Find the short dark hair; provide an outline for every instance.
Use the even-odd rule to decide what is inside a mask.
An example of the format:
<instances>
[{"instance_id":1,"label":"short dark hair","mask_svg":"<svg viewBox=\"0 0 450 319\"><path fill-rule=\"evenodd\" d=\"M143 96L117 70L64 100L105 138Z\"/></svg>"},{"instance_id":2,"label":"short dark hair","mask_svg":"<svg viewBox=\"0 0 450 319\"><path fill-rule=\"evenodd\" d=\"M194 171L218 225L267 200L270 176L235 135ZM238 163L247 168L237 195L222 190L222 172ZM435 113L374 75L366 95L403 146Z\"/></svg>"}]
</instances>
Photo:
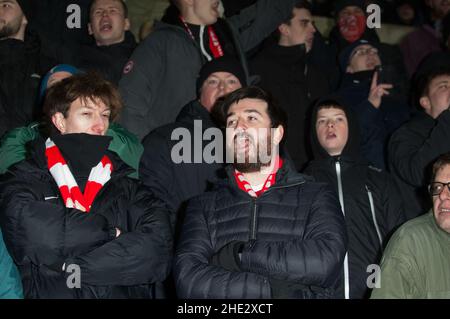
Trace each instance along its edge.
<instances>
[{"instance_id":1,"label":"short dark hair","mask_svg":"<svg viewBox=\"0 0 450 319\"><path fill-rule=\"evenodd\" d=\"M52 116L58 112L62 113L66 118L71 105L77 98L94 100L97 99L101 100L105 105L109 106L111 113L110 120L114 120L119 113L123 104L118 89L111 83L103 78L98 72L90 72L77 74L67 78L57 83L49 89L45 98L43 109L45 121L47 125L48 133L58 133L52 122Z\"/></svg>"},{"instance_id":2,"label":"short dark hair","mask_svg":"<svg viewBox=\"0 0 450 319\"><path fill-rule=\"evenodd\" d=\"M347 111L343 105L338 101L334 99L325 99L323 100L318 102L316 108L317 114L320 110L324 109L328 109L333 108L339 109L345 112L347 112Z\"/></svg>"},{"instance_id":3,"label":"short dark hair","mask_svg":"<svg viewBox=\"0 0 450 319\"><path fill-rule=\"evenodd\" d=\"M442 66L442 67L432 70L425 74L418 76L417 83L417 100L418 100L422 97L427 96L429 92L429 87L431 83L436 77L444 75L450 75L450 66Z\"/></svg>"},{"instance_id":4,"label":"short dark hair","mask_svg":"<svg viewBox=\"0 0 450 319\"><path fill-rule=\"evenodd\" d=\"M312 7L308 0L299 0L296 4L293 9L304 9L308 10L311 14L312 12ZM287 19L280 24L285 24L289 26L291 25L291 21L293 17L294 19L294 14L293 10L292 10L291 14L288 19ZM281 36L280 32L277 28L272 35L275 40L278 41L280 40L280 36Z\"/></svg>"},{"instance_id":5,"label":"short dark hair","mask_svg":"<svg viewBox=\"0 0 450 319\"><path fill-rule=\"evenodd\" d=\"M124 12L124 18L128 18L128 7L125 1L121 0L114 0L120 2L123 8ZM89 7L89 20L90 18L92 13L92 9L94 5L97 0L92 0L92 1Z\"/></svg>"},{"instance_id":6,"label":"short dark hair","mask_svg":"<svg viewBox=\"0 0 450 319\"><path fill-rule=\"evenodd\" d=\"M296 4L293 9L306 9L307 10L311 13L312 11L312 7L308 0L299 0ZM290 25L291 21L294 16L293 10L292 11L292 12L288 19L287 19L281 24L285 24Z\"/></svg>"},{"instance_id":7,"label":"short dark hair","mask_svg":"<svg viewBox=\"0 0 450 319\"><path fill-rule=\"evenodd\" d=\"M180 9L181 5L181 0L169 0L170 5L174 6L179 9Z\"/></svg>"},{"instance_id":8,"label":"short dark hair","mask_svg":"<svg viewBox=\"0 0 450 319\"><path fill-rule=\"evenodd\" d=\"M432 177L430 182L433 183L439 170L441 170L444 166L449 165L450 165L450 152L449 152L441 155L440 155L434 163L432 167Z\"/></svg>"},{"instance_id":9,"label":"short dark hair","mask_svg":"<svg viewBox=\"0 0 450 319\"><path fill-rule=\"evenodd\" d=\"M271 123L271 127L275 128L281 125L286 129L286 116L284 112L274 101L272 95L268 92L259 87L255 86L247 86L239 89L229 94L222 99L219 99L214 107L214 117L222 127L226 127L227 116L228 111L232 105L239 102L239 101L247 98L252 99L257 99L263 101L267 103L267 113L270 119Z\"/></svg>"}]
</instances>

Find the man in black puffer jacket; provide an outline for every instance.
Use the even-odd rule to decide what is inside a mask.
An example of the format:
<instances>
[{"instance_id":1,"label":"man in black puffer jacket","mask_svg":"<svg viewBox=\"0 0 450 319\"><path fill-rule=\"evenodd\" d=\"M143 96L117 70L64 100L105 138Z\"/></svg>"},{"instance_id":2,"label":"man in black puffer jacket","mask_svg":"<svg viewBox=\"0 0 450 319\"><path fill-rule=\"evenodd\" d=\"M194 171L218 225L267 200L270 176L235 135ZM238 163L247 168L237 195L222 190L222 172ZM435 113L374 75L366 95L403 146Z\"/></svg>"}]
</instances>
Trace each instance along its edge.
<instances>
[{"instance_id":1,"label":"man in black puffer jacket","mask_svg":"<svg viewBox=\"0 0 450 319\"><path fill-rule=\"evenodd\" d=\"M183 298L327 298L334 296L333 286L338 282L346 249L347 237L343 218L336 195L326 185L308 181L304 176L296 173L289 162L280 157L277 148L283 137L283 121L280 110L274 105L267 93L255 86L236 90L226 97L222 105L222 115L227 127L227 156L231 156L233 165L228 167L228 178L217 184L216 189L190 200L175 260L174 273L178 297Z\"/></svg>"},{"instance_id":2,"label":"man in black puffer jacket","mask_svg":"<svg viewBox=\"0 0 450 319\"><path fill-rule=\"evenodd\" d=\"M321 99L312 112L311 135L312 147L314 154L314 160L307 168L305 173L312 176L319 182L329 183L339 195L347 226L349 241L347 258L344 262L344 276L339 288L338 296L342 298L360 299L368 297L370 290L366 282L373 271L368 266L379 264L383 248L394 229L405 221L402 199L394 181L387 173L368 165L367 161L361 156L359 141L359 126L357 120L351 111L335 95Z\"/></svg>"},{"instance_id":3,"label":"man in black puffer jacket","mask_svg":"<svg viewBox=\"0 0 450 319\"><path fill-rule=\"evenodd\" d=\"M121 106L118 91L108 82L96 75L87 73L73 76L63 80L48 91L44 108L51 131L47 140L39 138L32 143L29 159L14 165L0 180L0 223L7 248L21 272L25 298L158 298L156 288L169 274L172 251L172 236L168 213L148 189L127 176L132 169L115 154L107 150L112 138L105 135L110 119L114 119Z\"/></svg>"}]
</instances>

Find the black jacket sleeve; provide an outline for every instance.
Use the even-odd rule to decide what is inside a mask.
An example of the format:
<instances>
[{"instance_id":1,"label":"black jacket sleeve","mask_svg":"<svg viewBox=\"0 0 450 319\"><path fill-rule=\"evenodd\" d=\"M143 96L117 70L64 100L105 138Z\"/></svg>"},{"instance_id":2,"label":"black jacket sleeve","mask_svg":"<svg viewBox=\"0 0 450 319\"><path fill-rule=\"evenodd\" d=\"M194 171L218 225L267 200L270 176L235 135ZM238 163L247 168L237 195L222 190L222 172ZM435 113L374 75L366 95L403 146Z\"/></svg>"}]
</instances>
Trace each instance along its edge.
<instances>
[{"instance_id":1,"label":"black jacket sleeve","mask_svg":"<svg viewBox=\"0 0 450 319\"><path fill-rule=\"evenodd\" d=\"M172 255L173 242L168 213L161 202L155 199L150 191L141 186L132 192L126 214L130 227L128 232L124 231L119 237L87 253L66 260L66 265L74 264L79 266L83 282L92 285L116 285L129 286L163 281L168 275L170 270Z\"/></svg>"},{"instance_id":2,"label":"black jacket sleeve","mask_svg":"<svg viewBox=\"0 0 450 319\"><path fill-rule=\"evenodd\" d=\"M245 52L248 52L260 43L277 28L280 24L289 19L297 0L280 0L276 1L268 0L258 0L255 4L244 9L238 14L227 19L227 20L239 34L240 44Z\"/></svg>"},{"instance_id":3,"label":"black jacket sleeve","mask_svg":"<svg viewBox=\"0 0 450 319\"><path fill-rule=\"evenodd\" d=\"M382 174L385 175L385 183L383 188L379 190L381 193L383 198L382 201L382 207L385 231L383 245L386 246L389 238L398 227L403 224L406 220L406 215L404 209L404 205L402 197L399 190L392 177L387 174Z\"/></svg>"},{"instance_id":4,"label":"black jacket sleeve","mask_svg":"<svg viewBox=\"0 0 450 319\"><path fill-rule=\"evenodd\" d=\"M236 299L247 298L271 298L270 283L265 276L243 271L231 271L219 266L209 263L215 253L211 240L205 216L205 209L201 200L195 198L190 201L182 231L181 238L177 250L174 263L174 272L177 294L179 298L188 298L215 299L232 298Z\"/></svg>"},{"instance_id":5,"label":"black jacket sleeve","mask_svg":"<svg viewBox=\"0 0 450 319\"><path fill-rule=\"evenodd\" d=\"M171 212L171 221L172 227L175 227L176 219L176 213L179 207L180 201L178 198L174 198L173 183L175 183L174 174L172 167L172 160L170 157L171 152L164 134L161 134L157 129L150 133L143 141L144 151L139 164L139 176L144 185L151 189L155 196L164 202L166 206Z\"/></svg>"},{"instance_id":6,"label":"black jacket sleeve","mask_svg":"<svg viewBox=\"0 0 450 319\"><path fill-rule=\"evenodd\" d=\"M347 246L347 234L344 220L339 203L333 191L327 187L322 187L316 194L307 217L305 232L292 241L270 242L258 240L249 242L245 247L242 253L241 266L243 270L251 270L256 273L276 279L325 288L333 286L341 271Z\"/></svg>"},{"instance_id":7,"label":"black jacket sleeve","mask_svg":"<svg viewBox=\"0 0 450 319\"><path fill-rule=\"evenodd\" d=\"M83 253L101 245L115 237L115 231L104 216L91 213L87 214L75 209L69 209L60 204L50 203L41 198L23 181L8 180L10 181L0 182L0 220L6 242L15 262L20 265L29 261L37 265L62 265L66 255Z\"/></svg>"},{"instance_id":8,"label":"black jacket sleeve","mask_svg":"<svg viewBox=\"0 0 450 319\"><path fill-rule=\"evenodd\" d=\"M392 168L403 181L415 187L420 187L427 184L426 175L426 168L431 163L440 155L450 151L450 111L445 109L435 121L427 115L420 115L420 120L414 119L394 133L389 144L389 161ZM410 128L411 124L415 124L414 127ZM431 124L432 128L428 129Z\"/></svg>"}]
</instances>

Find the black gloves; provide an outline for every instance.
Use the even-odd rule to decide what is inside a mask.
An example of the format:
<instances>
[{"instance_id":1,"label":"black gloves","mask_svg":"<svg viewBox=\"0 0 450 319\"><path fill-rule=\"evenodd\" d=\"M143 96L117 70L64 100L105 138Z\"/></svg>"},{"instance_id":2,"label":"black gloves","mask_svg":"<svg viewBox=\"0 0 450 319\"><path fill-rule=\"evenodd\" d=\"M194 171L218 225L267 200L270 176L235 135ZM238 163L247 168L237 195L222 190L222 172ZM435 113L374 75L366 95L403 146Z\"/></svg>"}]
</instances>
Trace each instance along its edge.
<instances>
[{"instance_id":1,"label":"black gloves","mask_svg":"<svg viewBox=\"0 0 450 319\"><path fill-rule=\"evenodd\" d=\"M233 241L221 247L215 255L213 255L210 261L211 264L222 267L230 271L241 271L240 266L240 258L239 254L242 252L245 242L239 241Z\"/></svg>"}]
</instances>

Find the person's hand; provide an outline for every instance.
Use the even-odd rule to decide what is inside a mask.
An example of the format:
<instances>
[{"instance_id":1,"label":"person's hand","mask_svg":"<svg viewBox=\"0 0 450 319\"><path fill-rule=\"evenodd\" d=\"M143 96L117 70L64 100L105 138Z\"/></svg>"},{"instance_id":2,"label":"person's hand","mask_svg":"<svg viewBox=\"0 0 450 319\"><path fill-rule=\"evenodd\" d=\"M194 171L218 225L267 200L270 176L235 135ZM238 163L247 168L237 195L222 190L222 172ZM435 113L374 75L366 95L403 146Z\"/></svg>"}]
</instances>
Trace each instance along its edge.
<instances>
[{"instance_id":1,"label":"person's hand","mask_svg":"<svg viewBox=\"0 0 450 319\"><path fill-rule=\"evenodd\" d=\"M213 265L219 266L226 269L230 271L241 271L240 266L240 253L242 252L245 242L239 241L232 241L222 247L221 247L217 253L211 257L210 263Z\"/></svg>"},{"instance_id":2,"label":"person's hand","mask_svg":"<svg viewBox=\"0 0 450 319\"><path fill-rule=\"evenodd\" d=\"M380 83L382 84L377 84L378 78L378 72L374 72L372 79L369 95L368 100L374 107L378 109L380 106L382 101L382 97L385 95L389 95L389 91L387 91L393 87L394 86L390 84Z\"/></svg>"}]
</instances>

